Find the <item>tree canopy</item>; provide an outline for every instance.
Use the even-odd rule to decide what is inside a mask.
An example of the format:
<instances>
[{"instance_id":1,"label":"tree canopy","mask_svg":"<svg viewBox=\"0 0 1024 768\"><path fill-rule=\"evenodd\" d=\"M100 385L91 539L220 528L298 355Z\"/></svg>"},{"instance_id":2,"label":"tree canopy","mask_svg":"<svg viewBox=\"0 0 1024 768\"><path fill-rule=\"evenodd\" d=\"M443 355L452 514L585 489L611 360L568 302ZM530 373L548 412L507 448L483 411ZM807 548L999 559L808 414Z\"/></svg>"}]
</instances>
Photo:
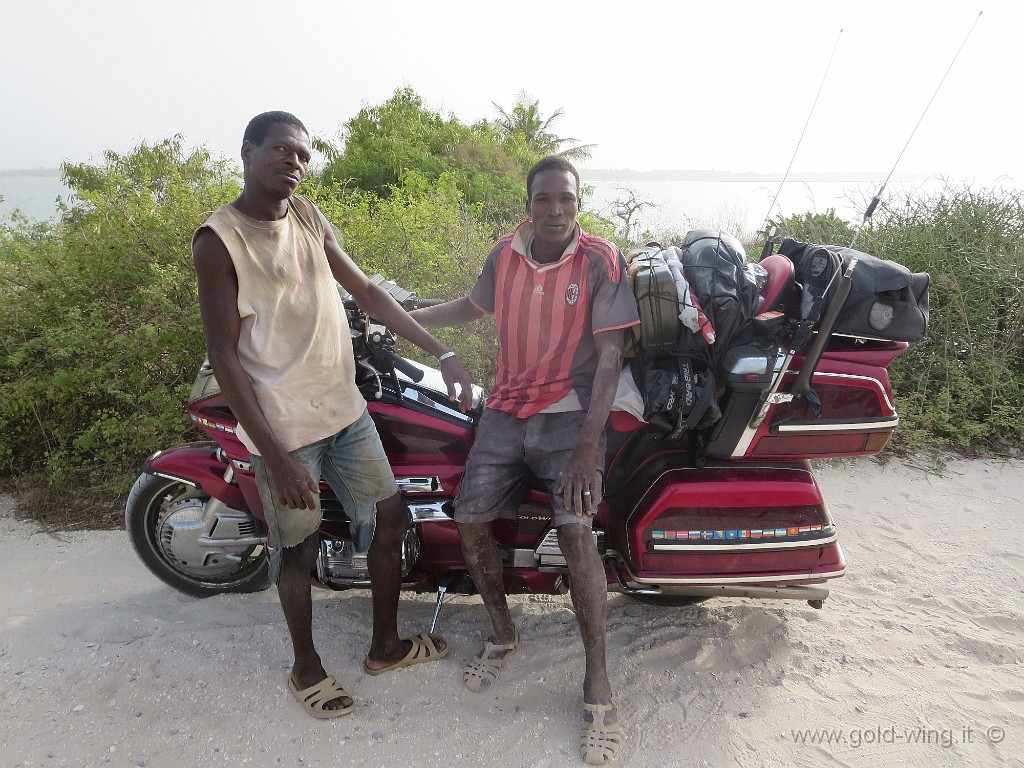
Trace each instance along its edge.
<instances>
[{"instance_id":1,"label":"tree canopy","mask_svg":"<svg viewBox=\"0 0 1024 768\"><path fill-rule=\"evenodd\" d=\"M345 124L340 136L340 146L322 139L317 145L330 159L319 175L321 184L354 188L386 199L403 185L409 173L433 183L448 173L475 214L500 226L520 218L525 192L525 169L535 160L510 153L501 135L484 120L469 126L427 107L420 96L407 87L396 91L389 100L378 106L364 108Z\"/></svg>"},{"instance_id":2,"label":"tree canopy","mask_svg":"<svg viewBox=\"0 0 1024 768\"><path fill-rule=\"evenodd\" d=\"M518 143L525 147L535 159L548 155L556 154L561 155L572 161L584 160L589 158L595 145L578 143L578 139L557 136L553 131L553 126L564 114L564 109L558 108L549 116L545 118L540 108L539 100L533 99L523 90L518 93L516 100L511 109L507 111L496 102L491 102L500 115L493 125L505 141L506 147L514 147Z\"/></svg>"}]
</instances>

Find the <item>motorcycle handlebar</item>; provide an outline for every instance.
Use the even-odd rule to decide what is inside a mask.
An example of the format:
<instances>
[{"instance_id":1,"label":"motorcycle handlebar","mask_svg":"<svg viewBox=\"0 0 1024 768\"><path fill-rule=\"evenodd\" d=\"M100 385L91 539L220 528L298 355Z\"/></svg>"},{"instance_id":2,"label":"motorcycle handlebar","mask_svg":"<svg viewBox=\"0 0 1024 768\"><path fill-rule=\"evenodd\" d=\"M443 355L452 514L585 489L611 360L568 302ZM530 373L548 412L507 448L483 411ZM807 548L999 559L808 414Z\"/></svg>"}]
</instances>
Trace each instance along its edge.
<instances>
[{"instance_id":1,"label":"motorcycle handlebar","mask_svg":"<svg viewBox=\"0 0 1024 768\"><path fill-rule=\"evenodd\" d=\"M384 360L390 365L407 376L412 382L417 383L423 379L424 373L421 369L415 366L396 354L386 349L375 349L374 354Z\"/></svg>"},{"instance_id":2,"label":"motorcycle handlebar","mask_svg":"<svg viewBox=\"0 0 1024 768\"><path fill-rule=\"evenodd\" d=\"M418 309L436 306L447 303L448 299L422 299L417 297L414 302L414 306L410 309Z\"/></svg>"}]
</instances>

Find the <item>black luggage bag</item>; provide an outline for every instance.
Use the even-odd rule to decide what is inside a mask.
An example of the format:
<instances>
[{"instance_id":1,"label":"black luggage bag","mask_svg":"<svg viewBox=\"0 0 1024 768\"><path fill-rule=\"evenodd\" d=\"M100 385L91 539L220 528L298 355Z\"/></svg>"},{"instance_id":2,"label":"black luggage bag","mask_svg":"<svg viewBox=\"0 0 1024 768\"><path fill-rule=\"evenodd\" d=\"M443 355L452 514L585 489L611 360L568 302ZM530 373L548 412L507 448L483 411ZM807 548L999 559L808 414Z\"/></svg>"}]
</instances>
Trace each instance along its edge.
<instances>
[{"instance_id":1,"label":"black luggage bag","mask_svg":"<svg viewBox=\"0 0 1024 768\"><path fill-rule=\"evenodd\" d=\"M857 260L850 293L832 329L832 333L867 338L912 342L921 340L927 332L929 313L928 291L931 277L926 273L914 273L896 262L880 259L849 248L808 244L785 237L778 252L794 261L798 281L806 293L824 294L826 301L834 291L836 283L831 277L841 266L845 269L853 259Z\"/></svg>"}]
</instances>

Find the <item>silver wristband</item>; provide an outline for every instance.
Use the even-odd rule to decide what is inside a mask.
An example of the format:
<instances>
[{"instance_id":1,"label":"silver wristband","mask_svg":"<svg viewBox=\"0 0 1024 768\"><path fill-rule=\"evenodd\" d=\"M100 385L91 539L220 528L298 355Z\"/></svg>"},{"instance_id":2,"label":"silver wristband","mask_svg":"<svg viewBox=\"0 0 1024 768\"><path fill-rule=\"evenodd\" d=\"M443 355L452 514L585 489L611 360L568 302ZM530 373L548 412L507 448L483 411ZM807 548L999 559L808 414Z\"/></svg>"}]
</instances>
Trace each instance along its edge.
<instances>
[{"instance_id":1,"label":"silver wristband","mask_svg":"<svg viewBox=\"0 0 1024 768\"><path fill-rule=\"evenodd\" d=\"M439 363L456 356L456 351L448 351L437 357L437 360Z\"/></svg>"}]
</instances>

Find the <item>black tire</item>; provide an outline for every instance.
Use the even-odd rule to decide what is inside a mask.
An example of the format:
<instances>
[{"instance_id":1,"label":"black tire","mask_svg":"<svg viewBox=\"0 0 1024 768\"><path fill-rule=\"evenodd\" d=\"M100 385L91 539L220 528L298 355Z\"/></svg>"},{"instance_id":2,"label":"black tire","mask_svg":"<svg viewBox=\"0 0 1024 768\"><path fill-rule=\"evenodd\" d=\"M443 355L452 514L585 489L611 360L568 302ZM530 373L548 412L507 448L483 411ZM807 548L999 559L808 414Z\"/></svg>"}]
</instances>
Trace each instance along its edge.
<instances>
[{"instance_id":1,"label":"black tire","mask_svg":"<svg viewBox=\"0 0 1024 768\"><path fill-rule=\"evenodd\" d=\"M264 547L251 547L234 568L222 569L211 576L201 576L183 569L164 548L160 540L159 531L165 513L174 505L195 499L204 504L210 497L194 488L179 481L143 473L136 481L126 502L125 521L129 538L138 556L151 572L169 586L188 595L201 598L223 593L242 593L262 591L270 586L267 555Z\"/></svg>"}]
</instances>

